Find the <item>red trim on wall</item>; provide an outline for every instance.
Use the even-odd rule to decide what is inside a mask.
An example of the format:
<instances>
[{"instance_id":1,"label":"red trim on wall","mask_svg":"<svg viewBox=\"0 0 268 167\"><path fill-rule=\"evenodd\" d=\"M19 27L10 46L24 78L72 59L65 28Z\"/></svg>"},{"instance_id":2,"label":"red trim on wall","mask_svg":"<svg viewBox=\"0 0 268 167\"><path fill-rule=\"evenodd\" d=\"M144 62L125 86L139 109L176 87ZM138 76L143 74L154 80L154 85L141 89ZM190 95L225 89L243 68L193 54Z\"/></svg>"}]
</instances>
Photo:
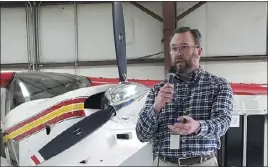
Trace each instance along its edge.
<instances>
[{"instance_id":1,"label":"red trim on wall","mask_svg":"<svg viewBox=\"0 0 268 167\"><path fill-rule=\"evenodd\" d=\"M267 95L267 84L253 84L235 83L230 83L232 88L235 95ZM119 79L117 78L103 78L93 77L89 77L92 83L92 86L94 86L106 84L115 84L119 82ZM130 82L136 82L142 84L146 86L151 87L157 83L161 81L159 80L148 80L132 79L127 80Z\"/></svg>"},{"instance_id":2,"label":"red trim on wall","mask_svg":"<svg viewBox=\"0 0 268 167\"><path fill-rule=\"evenodd\" d=\"M231 83L231 86L234 92L234 94L239 95L267 95L267 84L253 84L235 83ZM115 84L119 82L119 79L117 78L104 78L92 77L88 77L91 81L93 86L108 84ZM2 88L6 88L7 86L13 78L14 74L14 72L5 72L3 73L1 72L0 84ZM130 82L136 82L142 84L146 86L151 87L161 81L159 80L150 80L132 79L127 80Z\"/></svg>"}]
</instances>

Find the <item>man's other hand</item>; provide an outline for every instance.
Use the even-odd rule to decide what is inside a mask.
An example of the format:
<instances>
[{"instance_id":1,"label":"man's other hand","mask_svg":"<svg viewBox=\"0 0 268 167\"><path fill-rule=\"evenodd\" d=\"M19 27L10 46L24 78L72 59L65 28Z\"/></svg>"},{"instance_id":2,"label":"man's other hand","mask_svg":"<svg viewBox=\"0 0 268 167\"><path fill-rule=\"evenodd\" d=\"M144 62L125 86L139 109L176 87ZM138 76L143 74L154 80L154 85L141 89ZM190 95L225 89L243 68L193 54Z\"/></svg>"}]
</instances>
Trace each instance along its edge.
<instances>
[{"instance_id":1,"label":"man's other hand","mask_svg":"<svg viewBox=\"0 0 268 167\"><path fill-rule=\"evenodd\" d=\"M188 135L193 133L197 133L200 127L200 126L199 122L188 116L183 116L178 118L178 123L176 123L173 125L168 125L168 128L173 132L176 134L184 135ZM185 123L183 123L183 119L185 119Z\"/></svg>"}]
</instances>

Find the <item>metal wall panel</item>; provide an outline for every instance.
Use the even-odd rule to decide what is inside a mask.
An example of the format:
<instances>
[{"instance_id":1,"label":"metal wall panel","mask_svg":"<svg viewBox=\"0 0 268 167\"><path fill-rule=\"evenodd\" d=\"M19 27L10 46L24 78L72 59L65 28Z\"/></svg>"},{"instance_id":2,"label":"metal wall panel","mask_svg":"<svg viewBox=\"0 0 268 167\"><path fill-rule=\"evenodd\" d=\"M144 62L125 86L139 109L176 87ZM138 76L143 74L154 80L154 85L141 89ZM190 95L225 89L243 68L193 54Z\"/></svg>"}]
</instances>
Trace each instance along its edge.
<instances>
[{"instance_id":1,"label":"metal wall panel","mask_svg":"<svg viewBox=\"0 0 268 167\"><path fill-rule=\"evenodd\" d=\"M235 82L254 83L266 83L267 85L267 62L207 62L206 65L206 70L218 76L224 77L225 78L231 82Z\"/></svg>"},{"instance_id":2,"label":"metal wall panel","mask_svg":"<svg viewBox=\"0 0 268 167\"><path fill-rule=\"evenodd\" d=\"M228 131L224 137L225 139L224 143L222 143L223 145L222 150L224 147L224 156L222 164L224 166L242 166L243 152L243 130L244 118L243 116L239 116L240 121L239 122L239 127L231 127Z\"/></svg>"},{"instance_id":3,"label":"metal wall panel","mask_svg":"<svg viewBox=\"0 0 268 167\"><path fill-rule=\"evenodd\" d=\"M246 118L246 126L245 123L245 117L242 115L240 115L239 127L231 127L226 134L223 141L221 151L225 152L219 158L221 163L219 164L222 166L266 166L265 158L264 154L266 154L267 150L265 147L265 139L264 135L267 135L267 132L264 131L265 123L264 125L265 119L265 115L248 115ZM244 140L244 134L247 137Z\"/></svg>"},{"instance_id":4,"label":"metal wall panel","mask_svg":"<svg viewBox=\"0 0 268 167\"><path fill-rule=\"evenodd\" d=\"M54 5L52 6L41 6L40 9L40 33L39 31L40 37L40 62L60 62L75 61L75 38L74 9L74 5Z\"/></svg>"},{"instance_id":5,"label":"metal wall panel","mask_svg":"<svg viewBox=\"0 0 268 167\"><path fill-rule=\"evenodd\" d=\"M182 19L177 22L177 27L185 26L189 26L189 27L198 29L201 33L202 35L202 39L203 55L206 56L207 54L207 42L206 44L207 38L206 32L207 34L207 28L206 24L207 20L206 13L206 4L204 4L193 12L188 15ZM189 4L193 5L193 2L177 2L177 9L180 8L181 8L179 14L176 15L178 15L183 11L185 11L181 9L187 8L185 9L189 8L190 5ZM196 1L195 3L197 3Z\"/></svg>"},{"instance_id":6,"label":"metal wall panel","mask_svg":"<svg viewBox=\"0 0 268 167\"><path fill-rule=\"evenodd\" d=\"M0 37L1 35L1 64L8 63L26 63L28 62L27 51L27 41L26 20L26 15L25 8L1 8L1 15L0 13L1 19L0 18L1 23L1 27L0 28L1 32Z\"/></svg>"},{"instance_id":7,"label":"metal wall panel","mask_svg":"<svg viewBox=\"0 0 268 167\"><path fill-rule=\"evenodd\" d=\"M100 60L115 59L114 39L113 36L112 12L112 5L109 3L105 3L103 4L94 4L78 5L78 59L83 61L90 60Z\"/></svg>"},{"instance_id":8,"label":"metal wall panel","mask_svg":"<svg viewBox=\"0 0 268 167\"><path fill-rule=\"evenodd\" d=\"M268 155L268 153L267 155L268 151L268 141L267 143L268 135L268 116L266 116L264 128L264 166L268 166L268 157L267 159Z\"/></svg>"},{"instance_id":9,"label":"metal wall panel","mask_svg":"<svg viewBox=\"0 0 268 167\"><path fill-rule=\"evenodd\" d=\"M160 52L164 50L164 46L162 42L161 42L163 38L163 23L153 18L145 13L134 7L133 6L132 14L134 18L134 47L135 45L133 52L135 53L135 57L140 57L153 54Z\"/></svg>"},{"instance_id":10,"label":"metal wall panel","mask_svg":"<svg viewBox=\"0 0 268 167\"><path fill-rule=\"evenodd\" d=\"M112 9L111 4L107 3L108 4L100 4L78 5L78 58L80 61L97 60L104 60L115 59L115 54L113 34L112 15ZM135 58L153 54L159 52L163 51L163 44L161 43L162 37L162 23L145 13L131 4L126 2L123 5L125 25L126 36L127 54L127 58ZM156 6L160 6L162 4L157 2ZM145 4L148 6L151 4Z\"/></svg>"},{"instance_id":11,"label":"metal wall panel","mask_svg":"<svg viewBox=\"0 0 268 167\"><path fill-rule=\"evenodd\" d=\"M106 77L110 78L110 77L114 78L118 78L118 70L116 66L101 66L97 67L79 67L75 70L74 68L68 68L62 69L64 68L55 69L57 68L47 69L43 69L40 71L48 71L64 73L69 73L87 76L96 77ZM134 78L139 79L159 79L159 80L164 78L164 66L161 64L148 64L140 65L136 64L138 65L128 65L128 79Z\"/></svg>"},{"instance_id":12,"label":"metal wall panel","mask_svg":"<svg viewBox=\"0 0 268 167\"><path fill-rule=\"evenodd\" d=\"M264 157L264 149L265 151L264 144L264 138L265 132L264 134L265 116L263 115L252 115L247 117L248 121L247 119L248 124L247 135L247 158L246 163L247 161L247 166L265 166L264 163L264 158L268 158L266 157ZM267 152L267 147L266 150Z\"/></svg>"},{"instance_id":13,"label":"metal wall panel","mask_svg":"<svg viewBox=\"0 0 268 167\"><path fill-rule=\"evenodd\" d=\"M208 2L207 5L206 14L207 20L206 24L207 30L206 29L207 41L207 56L217 56L240 55L247 55L266 54L266 32L267 10L267 2Z\"/></svg>"},{"instance_id":14,"label":"metal wall panel","mask_svg":"<svg viewBox=\"0 0 268 167\"><path fill-rule=\"evenodd\" d=\"M138 3L145 7L146 8L153 12L161 17L163 16L162 9L162 1L139 1Z\"/></svg>"},{"instance_id":15,"label":"metal wall panel","mask_svg":"<svg viewBox=\"0 0 268 167\"><path fill-rule=\"evenodd\" d=\"M248 55L255 55L257 54L262 55L266 54L266 33L267 11L267 2L208 2L199 8L182 19L183 20L178 21L177 26L190 26L199 29L202 34L203 38L202 44L204 51L202 56L225 56ZM188 4L190 4L193 2L178 2L177 6L182 8Z\"/></svg>"}]
</instances>

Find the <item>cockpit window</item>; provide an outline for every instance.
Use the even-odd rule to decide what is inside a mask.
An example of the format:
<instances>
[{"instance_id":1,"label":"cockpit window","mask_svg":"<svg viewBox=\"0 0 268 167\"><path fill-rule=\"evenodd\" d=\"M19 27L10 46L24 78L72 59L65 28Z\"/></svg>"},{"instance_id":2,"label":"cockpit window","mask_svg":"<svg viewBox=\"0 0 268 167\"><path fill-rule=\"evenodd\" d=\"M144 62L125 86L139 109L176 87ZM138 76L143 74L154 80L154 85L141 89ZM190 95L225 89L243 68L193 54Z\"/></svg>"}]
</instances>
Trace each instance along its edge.
<instances>
[{"instance_id":1,"label":"cockpit window","mask_svg":"<svg viewBox=\"0 0 268 167\"><path fill-rule=\"evenodd\" d=\"M49 73L35 72L29 73L17 73L14 78L13 82L10 85L9 90L9 94L6 99L9 100L9 104L6 104L9 106L6 111L6 114L11 110L25 102L41 99L47 98L51 98L65 93L71 91L81 88L90 86L91 84L89 80L86 77L67 74Z\"/></svg>"}]
</instances>

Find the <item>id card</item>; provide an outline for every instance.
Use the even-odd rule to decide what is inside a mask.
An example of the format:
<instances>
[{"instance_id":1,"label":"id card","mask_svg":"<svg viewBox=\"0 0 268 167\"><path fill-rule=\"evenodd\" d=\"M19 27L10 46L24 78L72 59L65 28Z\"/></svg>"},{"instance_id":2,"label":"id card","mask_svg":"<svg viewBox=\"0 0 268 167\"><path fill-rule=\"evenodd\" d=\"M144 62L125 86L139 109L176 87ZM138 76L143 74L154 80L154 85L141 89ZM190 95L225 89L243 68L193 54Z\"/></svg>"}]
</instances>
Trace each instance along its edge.
<instances>
[{"instance_id":1,"label":"id card","mask_svg":"<svg viewBox=\"0 0 268 167\"><path fill-rule=\"evenodd\" d=\"M176 134L171 134L170 139L170 149L179 149L180 147L180 135Z\"/></svg>"}]
</instances>

